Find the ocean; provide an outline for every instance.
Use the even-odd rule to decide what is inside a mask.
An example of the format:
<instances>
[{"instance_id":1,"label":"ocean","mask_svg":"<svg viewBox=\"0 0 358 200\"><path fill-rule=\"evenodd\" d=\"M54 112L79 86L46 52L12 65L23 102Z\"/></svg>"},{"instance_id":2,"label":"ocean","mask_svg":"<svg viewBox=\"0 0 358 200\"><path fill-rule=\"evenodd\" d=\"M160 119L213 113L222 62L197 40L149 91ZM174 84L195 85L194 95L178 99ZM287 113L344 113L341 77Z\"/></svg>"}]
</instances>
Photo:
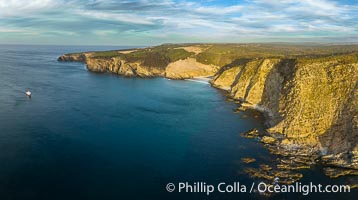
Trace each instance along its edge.
<instances>
[{"instance_id":1,"label":"ocean","mask_svg":"<svg viewBox=\"0 0 358 200\"><path fill-rule=\"evenodd\" d=\"M44 199L58 200L125 199L234 199L263 198L258 194L251 194L247 192L222 193L217 191L208 195L203 192L178 192L178 182L193 184L199 182L207 185L232 184L239 182L250 187L252 182L259 181L249 177L243 172L245 168L271 162L277 158L269 154L262 144L253 139L242 138L239 133L255 128L263 129L263 123L248 113L234 113L235 103L226 100L225 93L199 81L180 81L161 78L144 79L136 78L125 78L110 74L100 74L89 72L82 63L60 63L56 58L64 53L99 50L122 49L127 47L0 45L0 200L15 199L37 200ZM328 199L349 199L357 196L357 191L346 194L314 194L307 196L297 193L273 195L272 199L314 199L321 197ZM323 175L320 165L311 169L301 171L306 176L302 179L302 183L344 183L344 179L331 180ZM248 165L241 162L244 157L256 158L256 162ZM168 183L173 183L176 187L174 192L169 192L165 189ZM27 98L24 92L28 89L32 90L32 98Z\"/></svg>"}]
</instances>

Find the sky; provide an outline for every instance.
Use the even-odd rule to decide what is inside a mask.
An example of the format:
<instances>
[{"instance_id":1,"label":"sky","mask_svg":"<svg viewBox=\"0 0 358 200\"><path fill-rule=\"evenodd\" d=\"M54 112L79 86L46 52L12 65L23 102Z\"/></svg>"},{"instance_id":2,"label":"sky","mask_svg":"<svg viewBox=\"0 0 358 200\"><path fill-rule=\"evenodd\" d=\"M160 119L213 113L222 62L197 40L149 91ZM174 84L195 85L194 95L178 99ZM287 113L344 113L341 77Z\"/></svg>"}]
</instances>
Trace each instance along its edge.
<instances>
[{"instance_id":1,"label":"sky","mask_svg":"<svg viewBox=\"0 0 358 200\"><path fill-rule=\"evenodd\" d=\"M46 44L69 45L153 45L167 43L226 42L232 43L239 42L358 42L358 0L220 0L165 0L161 1L153 0L19 0L0 0L0 44Z\"/></svg>"}]
</instances>

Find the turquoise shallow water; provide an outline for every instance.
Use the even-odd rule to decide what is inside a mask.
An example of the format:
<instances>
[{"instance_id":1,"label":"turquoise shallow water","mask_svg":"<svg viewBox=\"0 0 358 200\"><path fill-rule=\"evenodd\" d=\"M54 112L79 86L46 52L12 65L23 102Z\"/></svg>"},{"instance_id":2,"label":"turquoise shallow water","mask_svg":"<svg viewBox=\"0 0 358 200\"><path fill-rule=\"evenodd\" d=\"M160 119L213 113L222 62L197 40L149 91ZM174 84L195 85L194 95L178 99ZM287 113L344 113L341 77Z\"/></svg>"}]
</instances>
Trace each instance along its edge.
<instances>
[{"instance_id":1,"label":"turquoise shallow water","mask_svg":"<svg viewBox=\"0 0 358 200\"><path fill-rule=\"evenodd\" d=\"M87 71L82 63L62 63L55 61L59 55L69 52L124 48L122 47L20 46L1 45L0 51L0 199L149 199L208 199L205 194L167 193L164 187L168 183L203 181L214 185L220 182L232 183L236 181L249 185L254 181L242 173L244 166L239 160L243 157L255 157L259 162L269 162L276 159L254 140L241 138L239 133L255 127L262 127L260 122L249 117L233 113L234 104L226 101L222 92L205 84L188 81L173 81L160 78L148 79L124 78L108 74L96 74ZM304 178L304 182L315 181L331 182L317 169L305 171L309 178ZM231 199L257 197L249 194L225 194L215 193L210 195L210 199ZM303 196L297 194L275 196L276 199L299 199ZM28 87L34 94L30 100L23 94ZM330 195L326 199L339 197ZM340 195L342 197L354 197L352 196Z\"/></svg>"}]
</instances>

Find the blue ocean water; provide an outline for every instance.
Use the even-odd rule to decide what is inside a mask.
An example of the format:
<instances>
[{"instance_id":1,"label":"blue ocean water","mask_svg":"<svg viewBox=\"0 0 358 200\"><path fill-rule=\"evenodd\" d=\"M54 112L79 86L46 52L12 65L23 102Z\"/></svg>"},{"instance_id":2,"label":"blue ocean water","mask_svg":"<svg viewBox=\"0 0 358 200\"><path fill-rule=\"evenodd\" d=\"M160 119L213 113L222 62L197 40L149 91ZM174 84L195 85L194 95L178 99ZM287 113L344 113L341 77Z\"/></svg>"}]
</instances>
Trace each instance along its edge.
<instances>
[{"instance_id":1,"label":"blue ocean water","mask_svg":"<svg viewBox=\"0 0 358 200\"><path fill-rule=\"evenodd\" d=\"M255 195L244 193L233 193L229 194L213 193L209 197L201 193L168 193L165 188L167 183L187 182L192 183L200 181L215 185L221 182L232 183L239 182L250 186L253 180L244 174L243 170L246 166L240 162L242 157L255 157L259 162L269 162L277 158L270 155L265 148L254 140L242 138L239 133L255 127L262 127L262 122L244 114L234 114L235 104L226 101L223 93L209 85L188 81L176 81L159 78L149 79L125 78L109 74L99 74L88 72L82 63L61 63L56 60L59 55L72 52L97 50L120 49L125 47L55 46L0 45L0 199L77 199L106 199L218 199L259 198ZM306 170L303 182L322 181L326 183L336 183L321 174L319 165L316 169ZM302 195L298 194L277 195L275 199L301 199ZM327 199L339 197L352 197L352 192L350 196L346 194L324 196ZM23 92L29 88L33 94L31 99L27 98Z\"/></svg>"}]
</instances>

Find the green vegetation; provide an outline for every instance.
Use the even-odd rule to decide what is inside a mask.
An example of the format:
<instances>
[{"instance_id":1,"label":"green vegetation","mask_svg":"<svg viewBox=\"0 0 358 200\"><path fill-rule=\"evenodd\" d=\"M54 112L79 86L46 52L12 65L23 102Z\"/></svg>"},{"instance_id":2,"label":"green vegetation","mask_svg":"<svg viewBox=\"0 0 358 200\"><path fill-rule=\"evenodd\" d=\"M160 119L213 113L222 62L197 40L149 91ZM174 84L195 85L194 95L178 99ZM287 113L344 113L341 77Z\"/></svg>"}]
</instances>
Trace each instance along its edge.
<instances>
[{"instance_id":1,"label":"green vegetation","mask_svg":"<svg viewBox=\"0 0 358 200\"><path fill-rule=\"evenodd\" d=\"M183 49L178 49L177 46L173 45L162 45L155 47L151 48L147 48L139 50L126 54L121 54L121 58L123 58L129 62L142 62L144 66L153 67L157 67L162 68L166 67L169 63L173 62L190 57L191 56L195 54L193 53L188 52Z\"/></svg>"},{"instance_id":2,"label":"green vegetation","mask_svg":"<svg viewBox=\"0 0 358 200\"><path fill-rule=\"evenodd\" d=\"M207 64L213 64L222 67L230 64L234 62L239 59L246 58L266 58L270 57L272 58L276 57L281 58L297 58L304 57L311 58L324 56L329 55L335 55L339 54L346 53L358 52L358 45L333 45L329 46L325 45L301 45L279 44L215 44L210 47L198 55L197 56L197 60L202 63Z\"/></svg>"},{"instance_id":3,"label":"green vegetation","mask_svg":"<svg viewBox=\"0 0 358 200\"><path fill-rule=\"evenodd\" d=\"M114 57L119 56L119 54L117 50L110 50L112 51L108 51L92 52L94 53L93 57L96 58L110 58Z\"/></svg>"},{"instance_id":4,"label":"green vegetation","mask_svg":"<svg viewBox=\"0 0 358 200\"><path fill-rule=\"evenodd\" d=\"M165 68L169 63L190 57L195 57L200 63L215 65L221 67L234 65L241 60L257 58L306 58L306 62L311 59L343 54L358 53L358 45L311 45L304 44L304 45L281 43L276 44L166 44L158 46L140 49L132 49L134 52L126 53L121 53L116 50L109 51L93 52L91 53L91 57L95 58L108 59L119 56L123 59L129 62L138 62L143 64L144 66L151 67ZM186 51L182 47L194 46L201 47L203 51L196 56L195 53Z\"/></svg>"},{"instance_id":5,"label":"green vegetation","mask_svg":"<svg viewBox=\"0 0 358 200\"><path fill-rule=\"evenodd\" d=\"M347 53L349 54L338 55L324 56L318 57L304 58L298 59L299 63L302 64L309 64L318 63L331 62L333 61L338 64L345 64L358 63L358 53Z\"/></svg>"}]
</instances>

